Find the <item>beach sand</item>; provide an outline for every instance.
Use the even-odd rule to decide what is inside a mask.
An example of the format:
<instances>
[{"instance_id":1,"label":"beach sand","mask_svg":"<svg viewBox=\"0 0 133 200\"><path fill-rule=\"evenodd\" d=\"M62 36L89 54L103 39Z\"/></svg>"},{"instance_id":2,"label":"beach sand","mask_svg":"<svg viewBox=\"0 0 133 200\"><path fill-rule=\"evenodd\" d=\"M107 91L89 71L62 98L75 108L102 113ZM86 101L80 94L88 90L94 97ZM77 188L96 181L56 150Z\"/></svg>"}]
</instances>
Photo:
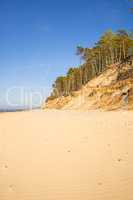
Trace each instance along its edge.
<instances>
[{"instance_id":1,"label":"beach sand","mask_svg":"<svg viewBox=\"0 0 133 200\"><path fill-rule=\"evenodd\" d=\"M93 111L87 112L65 111L58 111L54 110L50 111L37 111L6 113L0 114L0 200L133 200L133 112L124 111L108 112Z\"/></svg>"}]
</instances>

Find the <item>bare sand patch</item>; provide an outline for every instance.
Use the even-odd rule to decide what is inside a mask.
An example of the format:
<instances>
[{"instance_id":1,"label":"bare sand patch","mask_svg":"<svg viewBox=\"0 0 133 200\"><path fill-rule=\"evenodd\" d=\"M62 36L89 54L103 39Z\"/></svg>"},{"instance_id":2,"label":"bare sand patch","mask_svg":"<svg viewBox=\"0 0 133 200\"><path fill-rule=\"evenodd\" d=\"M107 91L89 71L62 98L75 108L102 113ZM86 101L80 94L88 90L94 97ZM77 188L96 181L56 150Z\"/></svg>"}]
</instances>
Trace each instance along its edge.
<instances>
[{"instance_id":1,"label":"bare sand patch","mask_svg":"<svg viewBox=\"0 0 133 200\"><path fill-rule=\"evenodd\" d=\"M49 111L36 111L26 112L6 113L0 115L0 200L133 200L133 112L126 111L106 112L92 111L88 112L60 111L53 110Z\"/></svg>"}]
</instances>

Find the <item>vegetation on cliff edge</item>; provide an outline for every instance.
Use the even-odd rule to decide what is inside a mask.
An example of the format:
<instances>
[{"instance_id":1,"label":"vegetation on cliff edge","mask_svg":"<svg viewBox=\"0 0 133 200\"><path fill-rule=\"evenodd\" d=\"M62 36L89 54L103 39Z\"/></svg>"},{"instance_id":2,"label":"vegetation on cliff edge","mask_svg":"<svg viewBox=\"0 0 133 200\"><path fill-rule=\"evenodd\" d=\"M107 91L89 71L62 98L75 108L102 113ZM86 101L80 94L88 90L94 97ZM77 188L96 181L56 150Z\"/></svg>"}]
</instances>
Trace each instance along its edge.
<instances>
[{"instance_id":1,"label":"vegetation on cliff edge","mask_svg":"<svg viewBox=\"0 0 133 200\"><path fill-rule=\"evenodd\" d=\"M91 48L78 46L76 54L84 61L83 64L78 67L70 67L66 75L67 76L61 76L56 79L53 85L53 90L51 94L47 99L46 101L57 98L63 96L65 96L72 95L73 91L77 91L80 90L83 85L84 85L93 78L97 76L110 66L111 64L123 62L127 57L133 54L133 32L128 32L124 30L119 30L115 33L110 30L103 34L98 42Z\"/></svg>"}]
</instances>

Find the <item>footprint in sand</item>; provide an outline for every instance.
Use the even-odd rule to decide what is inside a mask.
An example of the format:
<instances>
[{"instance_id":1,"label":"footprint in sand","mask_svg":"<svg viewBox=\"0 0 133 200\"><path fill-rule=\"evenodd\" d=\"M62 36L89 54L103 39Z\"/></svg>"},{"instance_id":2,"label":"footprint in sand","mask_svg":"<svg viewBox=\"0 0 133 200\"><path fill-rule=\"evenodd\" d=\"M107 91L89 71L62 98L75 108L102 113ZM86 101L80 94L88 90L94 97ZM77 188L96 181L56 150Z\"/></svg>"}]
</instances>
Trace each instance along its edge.
<instances>
[{"instance_id":1,"label":"footprint in sand","mask_svg":"<svg viewBox=\"0 0 133 200\"><path fill-rule=\"evenodd\" d=\"M118 158L117 161L120 162L123 160L120 158Z\"/></svg>"},{"instance_id":2,"label":"footprint in sand","mask_svg":"<svg viewBox=\"0 0 133 200\"><path fill-rule=\"evenodd\" d=\"M8 170L8 165L7 164L3 164L3 162L0 166L0 171L4 173Z\"/></svg>"},{"instance_id":3,"label":"footprint in sand","mask_svg":"<svg viewBox=\"0 0 133 200\"><path fill-rule=\"evenodd\" d=\"M98 185L101 186L102 184L102 182L98 182Z\"/></svg>"},{"instance_id":4,"label":"footprint in sand","mask_svg":"<svg viewBox=\"0 0 133 200\"><path fill-rule=\"evenodd\" d=\"M14 185L10 184L12 185L9 185L9 189L10 191L14 191Z\"/></svg>"},{"instance_id":5,"label":"footprint in sand","mask_svg":"<svg viewBox=\"0 0 133 200\"><path fill-rule=\"evenodd\" d=\"M8 165L6 164L1 164L1 168L6 169L8 169Z\"/></svg>"},{"instance_id":6,"label":"footprint in sand","mask_svg":"<svg viewBox=\"0 0 133 200\"><path fill-rule=\"evenodd\" d=\"M4 164L3 167L4 169L8 169L8 165L6 164Z\"/></svg>"}]
</instances>

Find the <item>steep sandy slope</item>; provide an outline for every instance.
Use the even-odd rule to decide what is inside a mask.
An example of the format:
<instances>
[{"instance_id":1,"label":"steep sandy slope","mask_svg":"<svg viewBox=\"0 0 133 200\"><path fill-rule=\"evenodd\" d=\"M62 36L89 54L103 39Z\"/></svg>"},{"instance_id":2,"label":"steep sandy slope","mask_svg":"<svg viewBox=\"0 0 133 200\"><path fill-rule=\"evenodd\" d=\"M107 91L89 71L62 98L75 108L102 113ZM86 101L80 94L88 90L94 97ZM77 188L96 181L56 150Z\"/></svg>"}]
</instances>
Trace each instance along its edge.
<instances>
[{"instance_id":1,"label":"steep sandy slope","mask_svg":"<svg viewBox=\"0 0 133 200\"><path fill-rule=\"evenodd\" d=\"M88 82L85 86L83 86L81 90L73 93L71 96L65 97L61 97L54 100L49 101L42 107L45 108L68 109L84 110L102 108L100 109L110 110L123 108L126 109L132 109L133 107L133 66L128 64L116 64L111 66L105 71L102 74Z\"/></svg>"}]
</instances>

